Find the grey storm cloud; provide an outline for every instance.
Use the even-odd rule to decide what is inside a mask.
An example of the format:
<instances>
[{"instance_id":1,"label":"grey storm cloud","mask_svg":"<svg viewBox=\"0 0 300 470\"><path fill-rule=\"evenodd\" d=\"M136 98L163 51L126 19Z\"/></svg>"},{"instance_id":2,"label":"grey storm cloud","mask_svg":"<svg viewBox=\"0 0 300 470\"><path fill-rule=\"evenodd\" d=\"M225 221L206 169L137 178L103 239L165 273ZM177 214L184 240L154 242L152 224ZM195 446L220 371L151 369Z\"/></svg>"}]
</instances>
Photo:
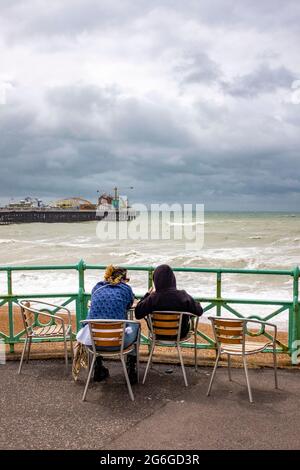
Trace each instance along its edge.
<instances>
[{"instance_id":1,"label":"grey storm cloud","mask_svg":"<svg viewBox=\"0 0 300 470\"><path fill-rule=\"evenodd\" d=\"M234 96L251 97L264 93L271 93L275 91L279 88L285 88L289 89L294 80L297 78L296 74L292 72L283 66L272 68L267 64L262 64L256 69L250 73L236 77L231 83L225 83L223 84L225 91Z\"/></svg>"},{"instance_id":2,"label":"grey storm cloud","mask_svg":"<svg viewBox=\"0 0 300 470\"><path fill-rule=\"evenodd\" d=\"M300 104L291 96L298 91L291 85L300 78L300 66L298 54L300 14L299 2L290 0L239 1L235 0L217 1L121 1L72 0L46 2L42 0L3 1L0 7L0 54L2 58L0 82L11 84L0 105L0 198L29 195L52 198L73 195L95 198L97 189L109 190L116 184L122 187L134 186L133 199L143 202L204 202L211 209L299 209L300 185L299 153L300 149Z\"/></svg>"},{"instance_id":3,"label":"grey storm cloud","mask_svg":"<svg viewBox=\"0 0 300 470\"><path fill-rule=\"evenodd\" d=\"M174 71L178 76L179 81L184 85L196 83L210 83L216 81L220 79L222 73L217 63L212 60L206 53L202 52L198 52L193 54L189 53L185 54L182 59L180 64L174 67Z\"/></svg>"}]
</instances>

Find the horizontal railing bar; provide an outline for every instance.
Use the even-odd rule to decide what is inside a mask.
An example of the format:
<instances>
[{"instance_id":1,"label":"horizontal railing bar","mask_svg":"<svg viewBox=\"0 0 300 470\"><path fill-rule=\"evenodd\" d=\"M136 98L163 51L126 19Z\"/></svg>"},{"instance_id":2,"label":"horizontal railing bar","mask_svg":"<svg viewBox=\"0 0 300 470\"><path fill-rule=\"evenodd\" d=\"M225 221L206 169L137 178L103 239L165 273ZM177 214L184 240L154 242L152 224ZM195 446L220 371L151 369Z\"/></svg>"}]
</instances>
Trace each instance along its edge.
<instances>
[{"instance_id":1,"label":"horizontal railing bar","mask_svg":"<svg viewBox=\"0 0 300 470\"><path fill-rule=\"evenodd\" d=\"M74 265L40 265L20 266L0 266L0 271L5 271L3 272L12 271L31 271L58 270L78 270L78 265L76 264Z\"/></svg>"},{"instance_id":2,"label":"horizontal railing bar","mask_svg":"<svg viewBox=\"0 0 300 470\"><path fill-rule=\"evenodd\" d=\"M76 293L71 293L73 294L67 293L57 293L37 294L39 293L31 294L21 294L15 293L11 295L5 294L4 295L0 294L0 298L5 300L6 302L9 300L13 300L13 301L20 298L28 299L33 298L48 298L55 297L59 298L64 297L72 297L74 301L77 299L78 294Z\"/></svg>"},{"instance_id":3,"label":"horizontal railing bar","mask_svg":"<svg viewBox=\"0 0 300 470\"><path fill-rule=\"evenodd\" d=\"M293 270L256 270L246 269L216 268L194 268L172 268L173 271L186 272L202 272L207 273L242 274L253 274L274 275L284 275L293 276L294 274Z\"/></svg>"},{"instance_id":4,"label":"horizontal railing bar","mask_svg":"<svg viewBox=\"0 0 300 470\"><path fill-rule=\"evenodd\" d=\"M120 264L121 267L131 271L143 271L147 272L156 270L155 269L155 266L137 266ZM85 267L86 270L105 270L107 266L108 265L100 265L90 264L86 264Z\"/></svg>"},{"instance_id":5,"label":"horizontal railing bar","mask_svg":"<svg viewBox=\"0 0 300 470\"><path fill-rule=\"evenodd\" d=\"M219 303L233 303L237 304L270 305L285 305L289 306L293 305L293 301L285 300L276 300L254 299L243 299L219 298L212 298L196 297L195 295L194 299L202 302Z\"/></svg>"}]
</instances>

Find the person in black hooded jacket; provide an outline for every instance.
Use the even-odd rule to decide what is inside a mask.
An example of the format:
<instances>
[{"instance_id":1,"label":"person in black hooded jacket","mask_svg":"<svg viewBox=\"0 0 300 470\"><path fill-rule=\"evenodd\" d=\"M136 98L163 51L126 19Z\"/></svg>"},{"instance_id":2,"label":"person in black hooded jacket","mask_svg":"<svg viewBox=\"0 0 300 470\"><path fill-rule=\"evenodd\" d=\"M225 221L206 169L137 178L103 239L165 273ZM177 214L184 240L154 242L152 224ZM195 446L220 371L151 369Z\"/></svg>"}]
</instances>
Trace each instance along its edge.
<instances>
[{"instance_id":1,"label":"person in black hooded jacket","mask_svg":"<svg viewBox=\"0 0 300 470\"><path fill-rule=\"evenodd\" d=\"M153 278L155 290L150 289L141 300L140 300L135 309L135 317L138 319L142 319L154 311L168 311L188 312L200 316L203 314L203 310L199 302L197 302L184 290L178 290L176 287L176 278L170 266L166 265L160 265L154 270ZM181 339L185 338L189 332L190 324L188 315L183 315L181 329ZM164 339L161 336L160 339Z\"/></svg>"}]
</instances>

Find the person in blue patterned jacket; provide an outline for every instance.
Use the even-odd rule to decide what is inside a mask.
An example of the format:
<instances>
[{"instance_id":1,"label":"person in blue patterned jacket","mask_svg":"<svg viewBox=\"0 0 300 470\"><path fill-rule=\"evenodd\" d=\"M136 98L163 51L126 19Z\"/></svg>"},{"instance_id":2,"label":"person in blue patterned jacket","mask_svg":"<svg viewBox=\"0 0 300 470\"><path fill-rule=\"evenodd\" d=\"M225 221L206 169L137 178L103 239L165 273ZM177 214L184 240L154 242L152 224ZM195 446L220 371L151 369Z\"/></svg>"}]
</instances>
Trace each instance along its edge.
<instances>
[{"instance_id":1,"label":"person in blue patterned jacket","mask_svg":"<svg viewBox=\"0 0 300 470\"><path fill-rule=\"evenodd\" d=\"M127 270L123 268L110 265L107 268L104 275L104 280L97 283L92 290L91 297L91 304L87 319L127 319L127 312L133 304L134 296L132 289L128 284ZM94 374L94 381L101 381L109 376L109 370L104 366L102 357L98 356L96 360ZM127 355L127 366L129 378L131 383L137 383L136 362L136 358L135 354L131 353ZM126 329L124 344L124 348L128 347L136 340L138 332L138 325L134 324L130 324Z\"/></svg>"}]
</instances>

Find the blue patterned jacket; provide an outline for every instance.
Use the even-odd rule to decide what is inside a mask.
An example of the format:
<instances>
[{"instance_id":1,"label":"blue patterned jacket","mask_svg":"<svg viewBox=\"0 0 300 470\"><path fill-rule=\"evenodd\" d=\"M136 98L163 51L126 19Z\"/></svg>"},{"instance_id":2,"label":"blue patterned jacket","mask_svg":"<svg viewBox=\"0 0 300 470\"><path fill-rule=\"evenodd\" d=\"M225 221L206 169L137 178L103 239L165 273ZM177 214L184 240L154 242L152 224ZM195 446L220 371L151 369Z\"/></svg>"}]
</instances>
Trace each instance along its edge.
<instances>
[{"instance_id":1,"label":"blue patterned jacket","mask_svg":"<svg viewBox=\"0 0 300 470\"><path fill-rule=\"evenodd\" d=\"M134 299L134 295L131 287L127 284L122 282L116 285L112 285L105 281L99 281L92 290L91 299L91 305L87 319L127 319L127 311L131 306Z\"/></svg>"}]
</instances>

